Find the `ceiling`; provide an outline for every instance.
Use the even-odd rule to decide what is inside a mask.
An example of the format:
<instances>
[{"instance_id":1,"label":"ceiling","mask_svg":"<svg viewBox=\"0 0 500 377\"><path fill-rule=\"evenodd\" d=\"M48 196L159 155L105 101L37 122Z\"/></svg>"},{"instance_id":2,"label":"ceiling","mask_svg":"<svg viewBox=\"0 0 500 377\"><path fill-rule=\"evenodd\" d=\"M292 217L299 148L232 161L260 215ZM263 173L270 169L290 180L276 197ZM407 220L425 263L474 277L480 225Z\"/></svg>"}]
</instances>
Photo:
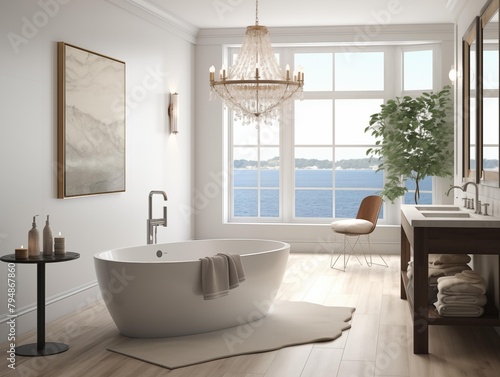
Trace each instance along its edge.
<instances>
[{"instance_id":1,"label":"ceiling","mask_svg":"<svg viewBox=\"0 0 500 377\"><path fill-rule=\"evenodd\" d=\"M306 0L259 0L259 24L274 27L320 26L345 25L366 25L446 23L454 23L468 0ZM197 28L219 28L242 27L255 24L255 0L133 0L149 5L183 20Z\"/></svg>"}]
</instances>

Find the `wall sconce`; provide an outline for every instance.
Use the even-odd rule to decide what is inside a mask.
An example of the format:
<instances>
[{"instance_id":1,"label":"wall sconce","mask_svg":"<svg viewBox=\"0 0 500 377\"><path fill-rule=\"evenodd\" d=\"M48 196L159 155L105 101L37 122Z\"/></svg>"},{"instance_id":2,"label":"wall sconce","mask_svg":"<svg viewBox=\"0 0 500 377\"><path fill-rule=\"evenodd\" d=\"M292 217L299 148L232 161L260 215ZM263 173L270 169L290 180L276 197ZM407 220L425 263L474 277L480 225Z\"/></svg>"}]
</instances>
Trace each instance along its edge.
<instances>
[{"instance_id":1,"label":"wall sconce","mask_svg":"<svg viewBox=\"0 0 500 377\"><path fill-rule=\"evenodd\" d=\"M168 108L168 113L170 120L170 129L171 133L177 134L178 132L178 93L172 93L171 96L170 100L170 104Z\"/></svg>"},{"instance_id":2,"label":"wall sconce","mask_svg":"<svg viewBox=\"0 0 500 377\"><path fill-rule=\"evenodd\" d=\"M454 65L452 65L448 74L449 78L451 81L453 85L454 85L457 79L461 78L461 72L455 69Z\"/></svg>"}]
</instances>

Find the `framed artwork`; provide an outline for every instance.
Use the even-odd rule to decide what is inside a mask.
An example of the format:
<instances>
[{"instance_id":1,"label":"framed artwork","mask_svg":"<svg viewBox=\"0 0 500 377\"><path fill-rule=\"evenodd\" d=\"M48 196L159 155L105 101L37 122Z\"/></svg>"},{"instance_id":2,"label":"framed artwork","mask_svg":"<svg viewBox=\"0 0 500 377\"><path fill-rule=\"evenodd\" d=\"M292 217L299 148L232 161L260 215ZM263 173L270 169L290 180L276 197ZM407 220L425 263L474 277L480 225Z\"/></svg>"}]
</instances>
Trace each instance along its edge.
<instances>
[{"instance_id":1,"label":"framed artwork","mask_svg":"<svg viewBox=\"0 0 500 377\"><path fill-rule=\"evenodd\" d=\"M62 42L58 42L58 191L58 198L76 197L125 191L125 139L126 135L125 122L125 63L121 61Z\"/></svg>"}]
</instances>

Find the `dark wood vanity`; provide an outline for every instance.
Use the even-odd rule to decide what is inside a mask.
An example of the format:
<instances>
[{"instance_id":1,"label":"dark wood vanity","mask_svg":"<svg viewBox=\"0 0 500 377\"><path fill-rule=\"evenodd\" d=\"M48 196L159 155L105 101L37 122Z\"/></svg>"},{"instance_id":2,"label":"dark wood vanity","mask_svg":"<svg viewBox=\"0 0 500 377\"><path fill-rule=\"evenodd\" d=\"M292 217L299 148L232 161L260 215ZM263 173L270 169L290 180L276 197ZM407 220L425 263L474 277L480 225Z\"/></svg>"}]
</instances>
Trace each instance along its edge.
<instances>
[{"instance_id":1,"label":"dark wood vanity","mask_svg":"<svg viewBox=\"0 0 500 377\"><path fill-rule=\"evenodd\" d=\"M442 254L467 254L500 255L500 219L478 215L467 219L439 217L427 219L413 206L402 206L401 223L401 298L407 300L413 317L413 353L418 354L428 354L428 333L430 325L473 325L500 326L500 318L498 309L492 300L488 303L482 316L477 318L461 317L443 317L439 315L434 307L428 305L428 262L429 254L437 253ZM413 258L413 274L414 284L413 293L407 291L408 280L407 273L408 262ZM499 295L500 287L496 287L496 294ZM500 273L500 256L497 269Z\"/></svg>"}]
</instances>

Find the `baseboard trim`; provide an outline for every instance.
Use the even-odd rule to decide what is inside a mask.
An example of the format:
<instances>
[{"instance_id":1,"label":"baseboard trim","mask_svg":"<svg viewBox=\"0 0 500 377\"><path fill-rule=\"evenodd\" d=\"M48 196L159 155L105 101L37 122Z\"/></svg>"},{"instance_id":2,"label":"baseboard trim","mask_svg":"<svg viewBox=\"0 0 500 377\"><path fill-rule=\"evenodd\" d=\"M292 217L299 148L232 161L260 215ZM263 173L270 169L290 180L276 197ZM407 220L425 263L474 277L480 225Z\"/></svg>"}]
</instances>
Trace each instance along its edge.
<instances>
[{"instance_id":1,"label":"baseboard trim","mask_svg":"<svg viewBox=\"0 0 500 377\"><path fill-rule=\"evenodd\" d=\"M72 296L76 295L93 288L98 285L97 280L95 280L88 283L67 291L61 293L50 297L46 300L45 305L46 307L52 304L56 303ZM0 317L0 324L4 323L8 321L13 317L17 318L37 310L37 305L34 303L19 309L15 314L2 314Z\"/></svg>"},{"instance_id":2,"label":"baseboard trim","mask_svg":"<svg viewBox=\"0 0 500 377\"><path fill-rule=\"evenodd\" d=\"M343 242L339 240L335 241L328 240L328 241L313 242L307 241L296 241L285 240L282 242L288 242L291 246L291 253L331 253L332 248L335 244L336 248L338 247L342 247ZM382 242L372 241L372 253L378 254L391 255L400 255L400 242Z\"/></svg>"}]
</instances>

